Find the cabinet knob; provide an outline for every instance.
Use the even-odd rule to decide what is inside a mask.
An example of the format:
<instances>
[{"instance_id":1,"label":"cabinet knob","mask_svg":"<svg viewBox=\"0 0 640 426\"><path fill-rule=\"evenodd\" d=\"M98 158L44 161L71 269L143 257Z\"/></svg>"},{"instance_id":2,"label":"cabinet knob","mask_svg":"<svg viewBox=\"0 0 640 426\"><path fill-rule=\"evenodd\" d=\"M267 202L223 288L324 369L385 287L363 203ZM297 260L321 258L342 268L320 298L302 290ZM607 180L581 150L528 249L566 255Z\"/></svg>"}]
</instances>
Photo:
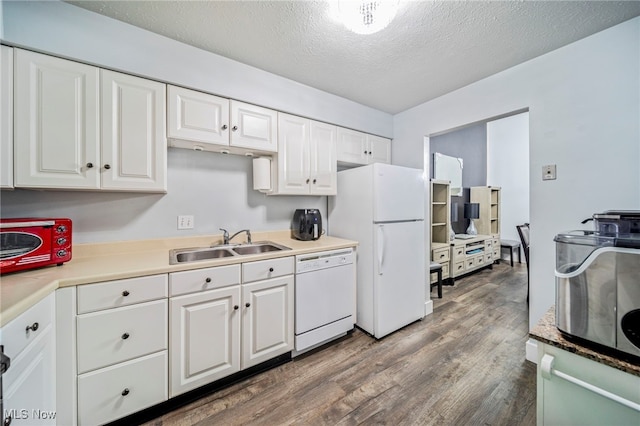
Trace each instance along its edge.
<instances>
[{"instance_id":1,"label":"cabinet knob","mask_svg":"<svg viewBox=\"0 0 640 426\"><path fill-rule=\"evenodd\" d=\"M233 126L232 128L232 132L233 130L234 132L238 130L238 127L237 126Z\"/></svg>"},{"instance_id":2,"label":"cabinet knob","mask_svg":"<svg viewBox=\"0 0 640 426\"><path fill-rule=\"evenodd\" d=\"M126 290L125 289L122 293L123 298L124 297L127 297L130 293Z\"/></svg>"},{"instance_id":3,"label":"cabinet knob","mask_svg":"<svg viewBox=\"0 0 640 426\"><path fill-rule=\"evenodd\" d=\"M313 179L313 184L316 184L317 180L318 179Z\"/></svg>"},{"instance_id":4,"label":"cabinet knob","mask_svg":"<svg viewBox=\"0 0 640 426\"><path fill-rule=\"evenodd\" d=\"M129 394L130 392L128 388L125 388L121 393L122 396L125 396Z\"/></svg>"},{"instance_id":5,"label":"cabinet knob","mask_svg":"<svg viewBox=\"0 0 640 426\"><path fill-rule=\"evenodd\" d=\"M274 272L274 268L272 267L270 267L269 270L269 272Z\"/></svg>"},{"instance_id":6,"label":"cabinet knob","mask_svg":"<svg viewBox=\"0 0 640 426\"><path fill-rule=\"evenodd\" d=\"M369 153L365 150L364 153L366 155Z\"/></svg>"},{"instance_id":7,"label":"cabinet knob","mask_svg":"<svg viewBox=\"0 0 640 426\"><path fill-rule=\"evenodd\" d=\"M371 155L372 155L372 151L369 151L368 154Z\"/></svg>"},{"instance_id":8,"label":"cabinet knob","mask_svg":"<svg viewBox=\"0 0 640 426\"><path fill-rule=\"evenodd\" d=\"M209 277L207 277L205 280L206 283L209 283L213 280Z\"/></svg>"},{"instance_id":9,"label":"cabinet knob","mask_svg":"<svg viewBox=\"0 0 640 426\"><path fill-rule=\"evenodd\" d=\"M128 339L130 337L129 333L124 332L126 333L122 334L121 338L124 340Z\"/></svg>"},{"instance_id":10,"label":"cabinet knob","mask_svg":"<svg viewBox=\"0 0 640 426\"><path fill-rule=\"evenodd\" d=\"M227 130L228 127L225 123L222 127L222 130Z\"/></svg>"},{"instance_id":11,"label":"cabinet knob","mask_svg":"<svg viewBox=\"0 0 640 426\"><path fill-rule=\"evenodd\" d=\"M90 162L86 164L86 167L90 169L91 168L93 168L93 163Z\"/></svg>"},{"instance_id":12,"label":"cabinet knob","mask_svg":"<svg viewBox=\"0 0 640 426\"><path fill-rule=\"evenodd\" d=\"M108 164L105 164L104 167L104 169L108 170L112 167Z\"/></svg>"},{"instance_id":13,"label":"cabinet knob","mask_svg":"<svg viewBox=\"0 0 640 426\"><path fill-rule=\"evenodd\" d=\"M236 310L240 309L239 308L239 306L238 305L234 305L233 309Z\"/></svg>"},{"instance_id":14,"label":"cabinet knob","mask_svg":"<svg viewBox=\"0 0 640 426\"><path fill-rule=\"evenodd\" d=\"M248 301L246 304L245 302L245 307L247 307L247 308L251 306L251 305Z\"/></svg>"},{"instance_id":15,"label":"cabinet knob","mask_svg":"<svg viewBox=\"0 0 640 426\"><path fill-rule=\"evenodd\" d=\"M3 423L3 426L9 426L12 422L12 418L13 417L10 416L6 417Z\"/></svg>"},{"instance_id":16,"label":"cabinet knob","mask_svg":"<svg viewBox=\"0 0 640 426\"><path fill-rule=\"evenodd\" d=\"M33 331L33 332L37 331L39 327L39 323L37 322L35 322L31 325L26 327L26 332Z\"/></svg>"},{"instance_id":17,"label":"cabinet knob","mask_svg":"<svg viewBox=\"0 0 640 426\"><path fill-rule=\"evenodd\" d=\"M307 185L310 181L310 179L306 179L306 180Z\"/></svg>"}]
</instances>

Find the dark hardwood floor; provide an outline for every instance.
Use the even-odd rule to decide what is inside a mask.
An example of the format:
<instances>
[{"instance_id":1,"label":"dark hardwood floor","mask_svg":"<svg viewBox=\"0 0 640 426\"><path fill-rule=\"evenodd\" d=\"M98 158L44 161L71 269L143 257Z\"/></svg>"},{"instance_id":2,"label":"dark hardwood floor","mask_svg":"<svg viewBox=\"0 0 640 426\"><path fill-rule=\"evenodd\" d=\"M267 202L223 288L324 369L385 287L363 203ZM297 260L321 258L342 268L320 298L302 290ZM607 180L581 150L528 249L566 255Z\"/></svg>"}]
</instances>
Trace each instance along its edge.
<instances>
[{"instance_id":1,"label":"dark hardwood floor","mask_svg":"<svg viewBox=\"0 0 640 426\"><path fill-rule=\"evenodd\" d=\"M506 261L456 281L455 286L445 286L440 300L433 289L434 310L433 314L378 341L359 330L328 346L294 359L290 362L219 391L147 423L147 425L279 425L283 424L322 425L386 424L395 425L535 425L536 366L525 360L525 343L528 337L525 264L515 264L512 269Z\"/></svg>"}]
</instances>

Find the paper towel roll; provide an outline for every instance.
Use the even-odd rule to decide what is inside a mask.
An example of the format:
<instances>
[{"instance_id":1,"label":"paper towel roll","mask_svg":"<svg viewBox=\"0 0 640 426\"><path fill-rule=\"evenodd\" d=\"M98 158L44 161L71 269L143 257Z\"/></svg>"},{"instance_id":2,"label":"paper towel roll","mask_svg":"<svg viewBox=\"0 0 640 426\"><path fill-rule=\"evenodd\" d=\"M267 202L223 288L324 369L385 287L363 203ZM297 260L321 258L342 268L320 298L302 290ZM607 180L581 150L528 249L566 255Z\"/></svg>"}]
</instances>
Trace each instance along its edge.
<instances>
[{"instance_id":1,"label":"paper towel roll","mask_svg":"<svg viewBox=\"0 0 640 426\"><path fill-rule=\"evenodd\" d=\"M253 158L253 186L254 190L265 192L271 190L271 159L268 157Z\"/></svg>"}]
</instances>

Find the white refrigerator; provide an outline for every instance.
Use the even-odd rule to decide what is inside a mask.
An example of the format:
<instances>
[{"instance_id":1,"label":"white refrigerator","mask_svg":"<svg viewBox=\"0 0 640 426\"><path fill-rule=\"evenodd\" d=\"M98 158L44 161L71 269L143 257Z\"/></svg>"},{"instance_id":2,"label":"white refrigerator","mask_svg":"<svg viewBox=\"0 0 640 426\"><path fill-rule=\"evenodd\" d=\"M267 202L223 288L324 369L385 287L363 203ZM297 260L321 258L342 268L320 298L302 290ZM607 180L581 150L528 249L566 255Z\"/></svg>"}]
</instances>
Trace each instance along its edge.
<instances>
[{"instance_id":1,"label":"white refrigerator","mask_svg":"<svg viewBox=\"0 0 640 426\"><path fill-rule=\"evenodd\" d=\"M375 337L380 338L424 317L426 272L424 215L425 209L425 183L422 170L386 164L375 163L371 165L345 170L338 173L338 195L329 198L328 217L328 235L357 240L357 310L356 325Z\"/></svg>"}]
</instances>

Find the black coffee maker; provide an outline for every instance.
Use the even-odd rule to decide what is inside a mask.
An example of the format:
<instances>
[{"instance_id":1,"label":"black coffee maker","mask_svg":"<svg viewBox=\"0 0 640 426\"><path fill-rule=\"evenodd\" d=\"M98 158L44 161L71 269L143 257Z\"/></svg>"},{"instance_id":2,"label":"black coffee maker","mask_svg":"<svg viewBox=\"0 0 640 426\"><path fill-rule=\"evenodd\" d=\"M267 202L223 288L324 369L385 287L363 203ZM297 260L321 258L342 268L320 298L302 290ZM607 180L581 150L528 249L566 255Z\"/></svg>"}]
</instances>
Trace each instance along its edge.
<instances>
[{"instance_id":1,"label":"black coffee maker","mask_svg":"<svg viewBox=\"0 0 640 426\"><path fill-rule=\"evenodd\" d=\"M297 209L294 213L291 229L293 238L304 241L315 240L319 239L322 232L322 220L320 211L317 209Z\"/></svg>"}]
</instances>

